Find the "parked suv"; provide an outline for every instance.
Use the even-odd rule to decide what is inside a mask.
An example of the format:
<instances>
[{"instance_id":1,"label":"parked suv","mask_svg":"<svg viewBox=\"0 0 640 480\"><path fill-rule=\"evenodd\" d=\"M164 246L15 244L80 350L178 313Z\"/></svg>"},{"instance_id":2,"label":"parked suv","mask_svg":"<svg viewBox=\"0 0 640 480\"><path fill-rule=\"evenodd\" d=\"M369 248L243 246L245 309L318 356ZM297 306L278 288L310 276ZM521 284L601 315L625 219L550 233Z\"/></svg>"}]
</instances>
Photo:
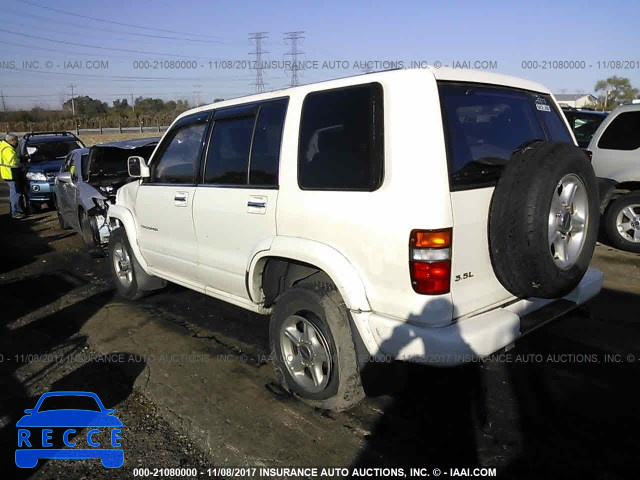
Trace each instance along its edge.
<instances>
[{"instance_id":1,"label":"parked suv","mask_svg":"<svg viewBox=\"0 0 640 480\"><path fill-rule=\"evenodd\" d=\"M593 155L593 167L599 179L602 199L601 208L603 212L603 227L611 244L620 249L640 253L640 104L633 104L616 108L599 127L588 146Z\"/></svg>"},{"instance_id":2,"label":"parked suv","mask_svg":"<svg viewBox=\"0 0 640 480\"><path fill-rule=\"evenodd\" d=\"M594 133L607 116L609 112L579 109L568 107L563 107L562 110L575 136L578 146L586 149Z\"/></svg>"},{"instance_id":3,"label":"parked suv","mask_svg":"<svg viewBox=\"0 0 640 480\"><path fill-rule=\"evenodd\" d=\"M222 102L192 110L176 118L147 163L141 158L129 158L129 173L141 178L122 187L108 213L112 230L109 248L112 274L120 294L132 300L171 281L258 313L270 314L270 341L275 374L284 387L315 406L335 410L348 408L364 396L360 373L370 359L396 359L442 365L457 365L508 347L520 336L587 301L601 290L602 272L588 268L596 242L598 222L598 195L596 179L587 156L578 147L550 91L536 83L484 72L440 69L381 72L309 85Z\"/></svg>"},{"instance_id":4,"label":"parked suv","mask_svg":"<svg viewBox=\"0 0 640 480\"><path fill-rule=\"evenodd\" d=\"M45 132L33 132L25 134L18 147L18 153L25 168L25 188L27 207L29 211L42 207L46 203L49 207L53 207L53 192L55 179L66 156L73 150L79 148L84 148L83 142L70 132L60 132L49 131Z\"/></svg>"}]
</instances>

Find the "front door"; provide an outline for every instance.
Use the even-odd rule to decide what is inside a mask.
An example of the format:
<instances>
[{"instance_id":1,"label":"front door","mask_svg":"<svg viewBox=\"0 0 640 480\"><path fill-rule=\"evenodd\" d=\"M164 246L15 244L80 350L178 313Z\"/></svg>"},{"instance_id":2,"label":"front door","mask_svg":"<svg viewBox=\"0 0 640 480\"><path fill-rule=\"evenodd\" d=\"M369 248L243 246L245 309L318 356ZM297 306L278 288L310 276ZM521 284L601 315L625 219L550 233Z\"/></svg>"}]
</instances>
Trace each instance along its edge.
<instances>
[{"instance_id":1,"label":"front door","mask_svg":"<svg viewBox=\"0 0 640 480\"><path fill-rule=\"evenodd\" d=\"M150 162L150 177L143 181L138 191L135 205L139 244L142 255L149 266L161 272L168 278L193 285L198 282L196 276L198 256L193 220L193 201L199 174L203 141L211 113L209 111L185 117L172 126L171 130L166 134Z\"/></svg>"}]
</instances>

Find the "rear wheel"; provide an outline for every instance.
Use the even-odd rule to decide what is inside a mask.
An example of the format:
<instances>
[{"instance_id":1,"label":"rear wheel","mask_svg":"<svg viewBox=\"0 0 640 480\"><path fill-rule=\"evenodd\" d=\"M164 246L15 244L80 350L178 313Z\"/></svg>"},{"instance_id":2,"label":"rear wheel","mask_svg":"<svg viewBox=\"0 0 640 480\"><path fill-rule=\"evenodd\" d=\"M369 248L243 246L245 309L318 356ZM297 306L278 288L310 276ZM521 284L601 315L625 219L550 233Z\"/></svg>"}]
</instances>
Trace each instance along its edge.
<instances>
[{"instance_id":1,"label":"rear wheel","mask_svg":"<svg viewBox=\"0 0 640 480\"><path fill-rule=\"evenodd\" d=\"M340 295L333 284L323 283L309 283L295 286L283 293L277 300L272 313L270 324L270 339L274 369L279 380L283 387L306 402L316 407L334 411L345 410L357 404L364 396L354 343L349 323L349 313Z\"/></svg>"},{"instance_id":2,"label":"rear wheel","mask_svg":"<svg viewBox=\"0 0 640 480\"><path fill-rule=\"evenodd\" d=\"M605 212L604 219L604 226L607 237L612 245L617 248L631 252L640 253L640 192L633 192L624 195L618 198L608 206Z\"/></svg>"}]
</instances>

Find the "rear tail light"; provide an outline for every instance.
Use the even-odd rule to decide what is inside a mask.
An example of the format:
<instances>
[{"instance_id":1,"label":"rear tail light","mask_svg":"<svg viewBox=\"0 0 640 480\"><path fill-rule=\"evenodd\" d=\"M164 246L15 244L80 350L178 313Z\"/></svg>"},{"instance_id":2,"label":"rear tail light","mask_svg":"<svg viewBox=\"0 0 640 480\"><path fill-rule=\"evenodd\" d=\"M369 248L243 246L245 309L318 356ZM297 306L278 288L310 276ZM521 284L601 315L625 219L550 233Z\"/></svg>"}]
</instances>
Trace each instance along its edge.
<instances>
[{"instance_id":1,"label":"rear tail light","mask_svg":"<svg viewBox=\"0 0 640 480\"><path fill-rule=\"evenodd\" d=\"M410 235L410 243L409 247L410 253L409 263L412 287L416 293L431 295L448 293L450 291L451 261L452 228L440 230L413 230Z\"/></svg>"},{"instance_id":2,"label":"rear tail light","mask_svg":"<svg viewBox=\"0 0 640 480\"><path fill-rule=\"evenodd\" d=\"M582 151L584 151L587 157L591 162L592 160L593 152L589 150L585 149Z\"/></svg>"}]
</instances>

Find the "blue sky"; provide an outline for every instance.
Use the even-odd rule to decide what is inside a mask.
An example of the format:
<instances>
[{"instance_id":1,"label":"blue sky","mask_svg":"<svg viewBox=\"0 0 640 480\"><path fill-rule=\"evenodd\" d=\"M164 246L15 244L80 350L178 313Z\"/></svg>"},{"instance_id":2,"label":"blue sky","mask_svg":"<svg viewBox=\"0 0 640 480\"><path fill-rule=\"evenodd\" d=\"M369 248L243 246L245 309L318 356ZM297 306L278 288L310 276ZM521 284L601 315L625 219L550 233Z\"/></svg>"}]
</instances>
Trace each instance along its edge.
<instances>
[{"instance_id":1,"label":"blue sky","mask_svg":"<svg viewBox=\"0 0 640 480\"><path fill-rule=\"evenodd\" d=\"M227 98L254 93L255 71L247 67L256 46L248 39L251 32L269 32L264 42L264 60L275 62L289 59L290 44L284 42L284 32L305 31L298 50L306 52L297 60L306 60L311 69L299 72L301 84L363 72L362 68L353 68L354 62L401 62L407 68L412 60L447 65L457 62L492 61L498 66L490 70L542 82L556 93L592 92L595 81L615 75L631 78L633 86L640 87L640 41L635 14L626 2L574 2L442 1L355 2L319 1L195 1L187 3L165 0L124 1L66 0L48 3L43 0L3 0L3 21L0 27L0 86L8 108L30 107L36 104L58 109L63 98L69 98L72 83L76 95L88 95L110 103L118 97L147 96L209 103L216 97ZM584 61L584 68L568 69L523 69L522 61ZM289 85L291 73L276 68L263 71L266 91ZM602 62L614 60L635 61L631 69L608 68ZM95 68L88 69L85 62L95 62Z\"/></svg>"}]
</instances>

